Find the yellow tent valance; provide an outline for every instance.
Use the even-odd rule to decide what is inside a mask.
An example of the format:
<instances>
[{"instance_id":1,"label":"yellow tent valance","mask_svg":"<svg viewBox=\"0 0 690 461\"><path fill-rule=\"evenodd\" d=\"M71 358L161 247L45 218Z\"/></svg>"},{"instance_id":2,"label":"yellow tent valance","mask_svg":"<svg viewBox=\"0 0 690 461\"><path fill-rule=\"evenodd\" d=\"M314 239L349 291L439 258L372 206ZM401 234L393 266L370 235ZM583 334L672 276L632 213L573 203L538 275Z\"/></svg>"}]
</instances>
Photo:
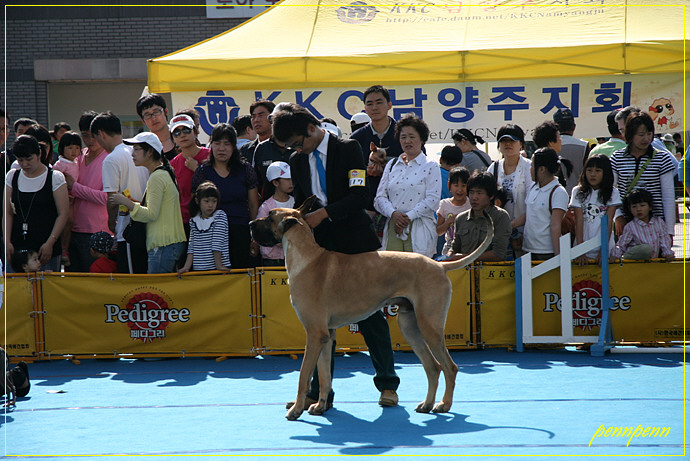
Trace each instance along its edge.
<instances>
[{"instance_id":1,"label":"yellow tent valance","mask_svg":"<svg viewBox=\"0 0 690 461\"><path fill-rule=\"evenodd\" d=\"M624 0L562 0L559 5L551 0L536 0L526 5L523 0L476 2L433 0L417 2L387 2L379 0L283 0L259 16L223 34L168 55L148 61L149 89L154 92L199 91L210 90L350 86L368 86L373 82L391 85L508 79L644 73L682 72L686 59L684 21L688 16L687 7L676 0L658 0L633 6ZM650 17L658 20L650 27Z\"/></svg>"}]
</instances>

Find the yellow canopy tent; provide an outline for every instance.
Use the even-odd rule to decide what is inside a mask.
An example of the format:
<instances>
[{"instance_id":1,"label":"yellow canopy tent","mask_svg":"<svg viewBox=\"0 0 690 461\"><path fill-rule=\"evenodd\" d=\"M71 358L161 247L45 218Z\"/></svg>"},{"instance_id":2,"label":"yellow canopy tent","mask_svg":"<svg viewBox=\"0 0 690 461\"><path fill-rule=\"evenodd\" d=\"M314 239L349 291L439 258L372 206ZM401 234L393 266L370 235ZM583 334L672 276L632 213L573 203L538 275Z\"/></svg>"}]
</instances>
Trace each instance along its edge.
<instances>
[{"instance_id":1,"label":"yellow canopy tent","mask_svg":"<svg viewBox=\"0 0 690 461\"><path fill-rule=\"evenodd\" d=\"M624 0L461 0L395 1L369 0L283 0L259 16L223 34L148 62L149 88L151 92L172 92L241 89L357 86L366 87L373 82L390 85L527 78L570 77L618 74L683 72L686 59L684 23L688 15L687 7L677 0L652 0L633 5Z\"/></svg>"}]
</instances>

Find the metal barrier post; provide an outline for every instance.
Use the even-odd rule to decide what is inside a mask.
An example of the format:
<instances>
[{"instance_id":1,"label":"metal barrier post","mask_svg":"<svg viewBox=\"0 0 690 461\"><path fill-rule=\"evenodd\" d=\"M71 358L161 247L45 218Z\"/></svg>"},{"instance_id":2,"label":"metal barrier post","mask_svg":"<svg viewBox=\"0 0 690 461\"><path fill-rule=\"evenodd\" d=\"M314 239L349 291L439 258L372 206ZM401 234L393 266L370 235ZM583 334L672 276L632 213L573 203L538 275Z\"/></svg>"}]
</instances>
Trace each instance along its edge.
<instances>
[{"instance_id":1,"label":"metal barrier post","mask_svg":"<svg viewBox=\"0 0 690 461\"><path fill-rule=\"evenodd\" d=\"M515 304L516 306L516 349L519 353L524 351L523 342L523 331L522 312L523 308L522 303L522 290L523 284L522 269L523 261L521 257L515 260L515 272L516 294Z\"/></svg>"},{"instance_id":2,"label":"metal barrier post","mask_svg":"<svg viewBox=\"0 0 690 461\"><path fill-rule=\"evenodd\" d=\"M590 346L590 354L593 356L602 356L612 348L613 336L613 330L610 318L610 310L612 306L612 301L610 294L609 251L608 224L608 218L602 216L601 233L601 245L602 291L602 320L598 339L597 343Z\"/></svg>"}]
</instances>

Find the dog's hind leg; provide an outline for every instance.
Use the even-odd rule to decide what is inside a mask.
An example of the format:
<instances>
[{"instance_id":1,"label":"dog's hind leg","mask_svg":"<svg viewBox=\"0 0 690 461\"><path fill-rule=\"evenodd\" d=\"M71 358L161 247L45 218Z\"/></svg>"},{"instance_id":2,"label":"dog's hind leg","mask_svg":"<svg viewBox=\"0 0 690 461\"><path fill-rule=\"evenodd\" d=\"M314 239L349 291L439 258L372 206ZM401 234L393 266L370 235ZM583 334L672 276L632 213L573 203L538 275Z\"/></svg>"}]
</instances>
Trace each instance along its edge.
<instances>
[{"instance_id":1,"label":"dog's hind leg","mask_svg":"<svg viewBox=\"0 0 690 461\"><path fill-rule=\"evenodd\" d=\"M398 323L404 337L422 363L428 380L428 390L425 399L417 405L415 411L422 413L428 413L431 411L435 401L441 367L429 348L419 328L415 314L410 305L405 306L400 303L400 308L398 312Z\"/></svg>"},{"instance_id":2,"label":"dog's hind leg","mask_svg":"<svg viewBox=\"0 0 690 461\"><path fill-rule=\"evenodd\" d=\"M321 328L311 329L305 327L307 334L305 352L300 370L297 396L294 405L287 411L286 418L289 420L296 420L302 414L305 404L306 397L312 376L322 349L330 336L327 328Z\"/></svg>"},{"instance_id":3,"label":"dog's hind leg","mask_svg":"<svg viewBox=\"0 0 690 461\"><path fill-rule=\"evenodd\" d=\"M334 329L329 329L329 337L323 345L318 360L319 395L318 401L310 406L308 410L309 414L316 415L321 415L328 410L327 402L332 386L331 366L333 343L336 333Z\"/></svg>"},{"instance_id":4,"label":"dog's hind leg","mask_svg":"<svg viewBox=\"0 0 690 461\"><path fill-rule=\"evenodd\" d=\"M436 413L448 412L452 404L456 376L459 369L452 359L445 345L444 330L445 317L441 325L429 323L426 318L419 318L419 328L433 354L439 362L445 378L445 391L442 400L433 407L432 411Z\"/></svg>"}]
</instances>

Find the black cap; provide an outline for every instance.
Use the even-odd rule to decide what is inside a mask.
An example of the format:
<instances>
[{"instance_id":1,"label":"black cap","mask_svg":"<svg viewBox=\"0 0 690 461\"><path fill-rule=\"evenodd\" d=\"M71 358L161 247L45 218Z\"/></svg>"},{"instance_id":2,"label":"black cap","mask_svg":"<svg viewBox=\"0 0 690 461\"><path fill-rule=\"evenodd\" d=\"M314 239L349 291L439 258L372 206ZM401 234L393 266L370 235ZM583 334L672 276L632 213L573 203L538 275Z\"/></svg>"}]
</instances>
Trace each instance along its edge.
<instances>
[{"instance_id":1,"label":"black cap","mask_svg":"<svg viewBox=\"0 0 690 461\"><path fill-rule=\"evenodd\" d=\"M111 252L113 247L114 241L113 237L109 234L103 231L99 231L91 235L89 239L89 244L91 248L100 253L107 254Z\"/></svg>"},{"instance_id":2,"label":"black cap","mask_svg":"<svg viewBox=\"0 0 690 461\"><path fill-rule=\"evenodd\" d=\"M560 108L554 113L553 118L554 122L558 124L562 122L574 121L574 116L572 112L569 108Z\"/></svg>"}]
</instances>

